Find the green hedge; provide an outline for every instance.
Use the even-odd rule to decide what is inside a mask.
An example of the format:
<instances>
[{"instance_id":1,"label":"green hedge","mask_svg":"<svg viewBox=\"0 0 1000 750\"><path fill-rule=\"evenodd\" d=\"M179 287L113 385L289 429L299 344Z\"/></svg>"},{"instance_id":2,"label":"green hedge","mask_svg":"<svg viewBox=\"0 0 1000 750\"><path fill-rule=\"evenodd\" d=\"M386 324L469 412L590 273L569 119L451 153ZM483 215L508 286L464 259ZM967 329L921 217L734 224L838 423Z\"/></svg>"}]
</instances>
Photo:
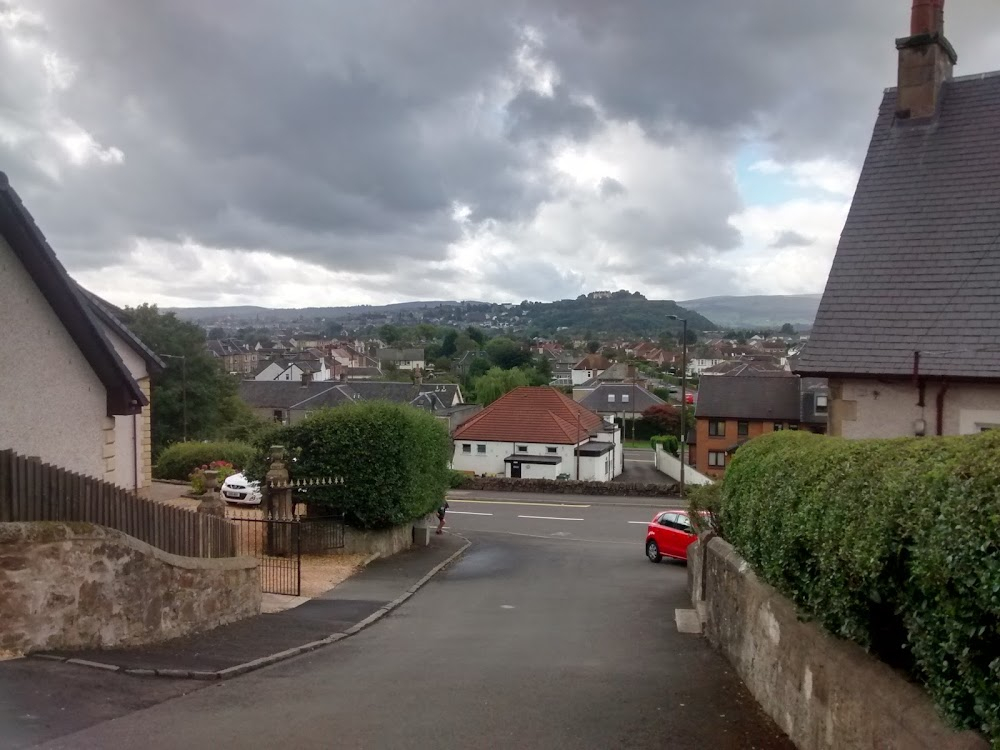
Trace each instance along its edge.
<instances>
[{"instance_id":1,"label":"green hedge","mask_svg":"<svg viewBox=\"0 0 1000 750\"><path fill-rule=\"evenodd\" d=\"M761 576L836 635L853 640L893 664L909 669L957 726L980 730L1000 749L1000 431L965 437L851 441L786 431L758 438L738 449L724 478L721 518L726 537Z\"/></svg>"},{"instance_id":2,"label":"green hedge","mask_svg":"<svg viewBox=\"0 0 1000 750\"><path fill-rule=\"evenodd\" d=\"M409 406L382 402L363 402L317 411L301 422L269 432L258 444L258 456L266 455L269 445L283 445L295 460L290 469L292 478L344 477L344 483L333 487L308 489L308 505L345 513L347 523L357 528L377 529L405 523L426 515L440 506L452 479L449 463L452 455L452 444L446 426L427 412ZM254 477L262 476L267 466L259 459L251 470Z\"/></svg>"},{"instance_id":3,"label":"green hedge","mask_svg":"<svg viewBox=\"0 0 1000 750\"><path fill-rule=\"evenodd\" d=\"M233 442L198 442L176 443L163 450L154 468L154 476L159 479L188 480L192 472L197 468L217 460L223 460L231 463L239 470L246 468L254 457L255 449L247 443Z\"/></svg>"},{"instance_id":4,"label":"green hedge","mask_svg":"<svg viewBox=\"0 0 1000 750\"><path fill-rule=\"evenodd\" d=\"M675 456L679 456L680 448L680 441L678 437L674 435L655 435L650 440L651 447L655 450L657 445L662 445L665 451Z\"/></svg>"}]
</instances>

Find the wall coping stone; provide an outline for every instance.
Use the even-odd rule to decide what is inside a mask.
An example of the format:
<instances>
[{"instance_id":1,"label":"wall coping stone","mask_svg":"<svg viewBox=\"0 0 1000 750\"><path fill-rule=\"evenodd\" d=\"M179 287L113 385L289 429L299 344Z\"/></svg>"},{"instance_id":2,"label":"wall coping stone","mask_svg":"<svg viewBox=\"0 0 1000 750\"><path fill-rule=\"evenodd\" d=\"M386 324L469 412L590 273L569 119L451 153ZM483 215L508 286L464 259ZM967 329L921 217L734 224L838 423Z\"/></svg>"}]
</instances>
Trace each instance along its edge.
<instances>
[{"instance_id":1,"label":"wall coping stone","mask_svg":"<svg viewBox=\"0 0 1000 750\"><path fill-rule=\"evenodd\" d=\"M0 522L0 545L21 542L39 544L56 543L70 541L88 541L111 540L177 568L193 570L243 570L258 567L258 559L250 556L222 558L198 558L181 556L169 553L116 530L90 523L76 522Z\"/></svg>"}]
</instances>

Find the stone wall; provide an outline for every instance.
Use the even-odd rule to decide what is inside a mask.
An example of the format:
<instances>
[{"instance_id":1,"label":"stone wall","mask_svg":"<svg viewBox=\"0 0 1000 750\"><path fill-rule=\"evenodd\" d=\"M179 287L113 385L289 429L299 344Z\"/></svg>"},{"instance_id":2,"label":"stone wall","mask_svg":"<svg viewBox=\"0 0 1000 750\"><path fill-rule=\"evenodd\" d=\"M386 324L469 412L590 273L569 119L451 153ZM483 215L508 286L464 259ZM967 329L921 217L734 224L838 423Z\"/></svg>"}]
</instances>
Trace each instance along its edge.
<instances>
[{"instance_id":1,"label":"stone wall","mask_svg":"<svg viewBox=\"0 0 1000 750\"><path fill-rule=\"evenodd\" d=\"M335 551L345 554L377 554L381 557L386 557L408 549L413 546L413 532L414 524L410 523L383 530L359 530L347 526L344 531L344 548Z\"/></svg>"},{"instance_id":2,"label":"stone wall","mask_svg":"<svg viewBox=\"0 0 1000 750\"><path fill-rule=\"evenodd\" d=\"M854 644L834 638L814 623L800 621L793 604L759 579L729 543L714 537L706 545L699 541L689 548L688 569L690 591L704 622L704 631L710 642L724 653L762 707L802 750L849 748L877 748L881 750L987 750L988 744L979 736L970 732L959 733L946 727L926 693Z\"/></svg>"},{"instance_id":3,"label":"stone wall","mask_svg":"<svg viewBox=\"0 0 1000 750\"><path fill-rule=\"evenodd\" d=\"M613 496L664 497L677 497L677 485L649 484L641 484L621 482L596 482L568 480L518 479L503 477L467 477L463 479L458 489L469 490L526 492L539 493L604 495Z\"/></svg>"},{"instance_id":4,"label":"stone wall","mask_svg":"<svg viewBox=\"0 0 1000 750\"><path fill-rule=\"evenodd\" d=\"M89 523L0 523L0 652L23 653L40 650L98 648L139 645L207 629L259 613L261 597L256 559L252 558L198 559L173 556L117 531Z\"/></svg>"}]
</instances>

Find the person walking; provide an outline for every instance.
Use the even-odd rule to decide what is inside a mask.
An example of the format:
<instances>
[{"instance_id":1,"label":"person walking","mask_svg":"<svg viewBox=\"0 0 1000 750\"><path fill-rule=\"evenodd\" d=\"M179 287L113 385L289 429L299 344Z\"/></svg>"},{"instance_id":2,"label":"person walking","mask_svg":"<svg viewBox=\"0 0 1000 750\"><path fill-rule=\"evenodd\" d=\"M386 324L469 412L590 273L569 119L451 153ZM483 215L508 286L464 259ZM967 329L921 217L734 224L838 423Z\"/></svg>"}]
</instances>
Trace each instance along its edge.
<instances>
[{"instance_id":1,"label":"person walking","mask_svg":"<svg viewBox=\"0 0 1000 750\"><path fill-rule=\"evenodd\" d=\"M446 512L450 507L446 499L445 499L437 511L437 515L439 520L439 524L435 534L442 534L445 527L445 520Z\"/></svg>"}]
</instances>

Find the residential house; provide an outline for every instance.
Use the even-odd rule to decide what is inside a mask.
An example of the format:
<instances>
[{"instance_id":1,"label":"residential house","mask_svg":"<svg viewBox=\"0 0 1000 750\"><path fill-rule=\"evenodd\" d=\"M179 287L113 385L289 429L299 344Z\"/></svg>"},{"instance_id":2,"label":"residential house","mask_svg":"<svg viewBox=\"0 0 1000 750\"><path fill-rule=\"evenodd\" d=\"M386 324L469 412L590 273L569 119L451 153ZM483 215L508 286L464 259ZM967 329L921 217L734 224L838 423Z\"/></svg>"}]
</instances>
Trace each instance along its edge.
<instances>
[{"instance_id":1,"label":"residential house","mask_svg":"<svg viewBox=\"0 0 1000 750\"><path fill-rule=\"evenodd\" d=\"M244 380L239 385L239 395L260 417L285 424L292 424L304 419L310 412L353 402L379 400L412 405L429 411L446 419L450 427L455 420L453 409L465 403L460 386L453 384L431 384L375 381L278 381Z\"/></svg>"},{"instance_id":2,"label":"residential house","mask_svg":"<svg viewBox=\"0 0 1000 750\"><path fill-rule=\"evenodd\" d=\"M743 443L757 436L784 429L798 429L801 418L800 383L798 377L716 376L701 379L696 411L696 427L694 464L699 471L711 477L720 477L724 472L731 454Z\"/></svg>"},{"instance_id":3,"label":"residential house","mask_svg":"<svg viewBox=\"0 0 1000 750\"><path fill-rule=\"evenodd\" d=\"M370 368L379 369L379 364L377 358L369 356L356 346L349 344L339 343L329 345L326 349L326 354L334 359L338 363L347 368Z\"/></svg>"},{"instance_id":4,"label":"residential house","mask_svg":"<svg viewBox=\"0 0 1000 750\"><path fill-rule=\"evenodd\" d=\"M723 363L727 360L721 356L712 356L696 357L688 361L687 365L687 373L689 377L694 376L700 376L705 370Z\"/></svg>"},{"instance_id":5,"label":"residential house","mask_svg":"<svg viewBox=\"0 0 1000 750\"><path fill-rule=\"evenodd\" d=\"M572 385L579 385L596 377L613 365L609 360L602 355L598 354L590 354L576 363L571 372Z\"/></svg>"},{"instance_id":6,"label":"residential house","mask_svg":"<svg viewBox=\"0 0 1000 750\"><path fill-rule=\"evenodd\" d=\"M642 373L638 371L635 365L624 362L611 364L612 365L589 380L573 387L573 398L580 403L592 392L603 384L621 383L636 383L643 387L648 386L648 378Z\"/></svg>"},{"instance_id":7,"label":"residential house","mask_svg":"<svg viewBox=\"0 0 1000 750\"><path fill-rule=\"evenodd\" d=\"M206 341L206 347L224 372L235 375L252 375L258 368L258 361L259 355L256 349L237 339L215 339Z\"/></svg>"},{"instance_id":8,"label":"residential house","mask_svg":"<svg viewBox=\"0 0 1000 750\"><path fill-rule=\"evenodd\" d=\"M330 368L330 363L327 358L310 353L294 354L262 360L258 364L258 369L253 375L252 379L259 381L272 381L301 382L304 377L313 382L325 382L335 379L334 375ZM335 364L339 371L343 369L339 364Z\"/></svg>"},{"instance_id":9,"label":"residential house","mask_svg":"<svg viewBox=\"0 0 1000 750\"><path fill-rule=\"evenodd\" d=\"M662 405L666 402L633 381L632 383L601 383L588 393L579 402L581 406L605 418L632 419L641 419L643 411L653 406Z\"/></svg>"},{"instance_id":10,"label":"residential house","mask_svg":"<svg viewBox=\"0 0 1000 750\"><path fill-rule=\"evenodd\" d=\"M968 434L1000 426L1000 252L997 241L1000 236L1000 127L1000 71L957 78L951 77L956 54L944 35L943 2L914 4L910 36L897 40L899 87L885 91L867 155L811 335L796 364L798 373L829 378L829 432L849 438Z\"/></svg>"},{"instance_id":11,"label":"residential house","mask_svg":"<svg viewBox=\"0 0 1000 750\"><path fill-rule=\"evenodd\" d=\"M550 364L552 375L551 385L565 387L573 385L573 369L578 361L578 356L571 352L562 352L554 359L550 359Z\"/></svg>"},{"instance_id":12,"label":"residential house","mask_svg":"<svg viewBox=\"0 0 1000 750\"><path fill-rule=\"evenodd\" d=\"M139 489L151 483L151 449L149 409L150 377L162 369L162 362L123 325L113 307L83 290L72 281L6 176L0 171L0 319L6 322L0 341L0 400L3 416L0 420L0 446L84 475L112 482L129 489Z\"/></svg>"},{"instance_id":13,"label":"residential house","mask_svg":"<svg viewBox=\"0 0 1000 750\"><path fill-rule=\"evenodd\" d=\"M516 388L488 406L457 429L454 434L454 454L452 466L455 470L482 475L549 479L566 478L609 482L622 471L623 459L620 429L550 386Z\"/></svg>"},{"instance_id":14,"label":"residential house","mask_svg":"<svg viewBox=\"0 0 1000 750\"><path fill-rule=\"evenodd\" d=\"M488 356L486 352L482 350L472 350L464 353L452 363L451 372L462 379L468 376L473 362L479 359L483 359Z\"/></svg>"},{"instance_id":15,"label":"residential house","mask_svg":"<svg viewBox=\"0 0 1000 750\"><path fill-rule=\"evenodd\" d=\"M424 350L415 348L405 349L384 348L377 351L377 358L379 363L382 368L389 367L394 367L400 370L426 370Z\"/></svg>"}]
</instances>

